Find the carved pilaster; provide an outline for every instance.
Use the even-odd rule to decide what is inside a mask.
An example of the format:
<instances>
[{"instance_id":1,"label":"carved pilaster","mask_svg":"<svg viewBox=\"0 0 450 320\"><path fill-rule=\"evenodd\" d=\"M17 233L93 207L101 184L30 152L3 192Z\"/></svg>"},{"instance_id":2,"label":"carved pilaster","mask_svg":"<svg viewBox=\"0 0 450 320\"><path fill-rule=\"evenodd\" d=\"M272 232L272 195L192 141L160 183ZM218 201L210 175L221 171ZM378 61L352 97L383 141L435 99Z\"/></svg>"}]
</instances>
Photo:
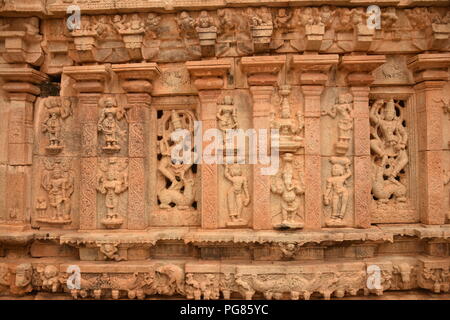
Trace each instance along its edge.
<instances>
[{"instance_id":1,"label":"carved pilaster","mask_svg":"<svg viewBox=\"0 0 450 320\"><path fill-rule=\"evenodd\" d=\"M354 192L354 226L361 228L369 228L371 223L370 218L370 212L371 192L372 184L370 179L367 179L367 175L371 170L370 145L369 99L370 85L374 80L371 72L387 61L385 56L344 56L339 67L349 72L347 76L347 82L350 87L350 92L353 97L353 126L354 166L353 170Z\"/></svg>"},{"instance_id":2,"label":"carved pilaster","mask_svg":"<svg viewBox=\"0 0 450 320\"><path fill-rule=\"evenodd\" d=\"M253 127L257 133L261 129L266 129L270 128L270 120L271 98L274 91L274 87L278 85L278 80L279 74L286 62L286 56L268 56L264 57L246 57L242 58L241 62L243 70L247 75L247 79L253 99ZM262 175L262 169L268 166L258 163L253 166L253 192L252 199L255 199L253 206L253 228L257 230L273 229L272 214L270 204L271 192L270 188L271 184L271 175ZM259 154L260 145L258 145L257 154Z\"/></svg>"},{"instance_id":3,"label":"carved pilaster","mask_svg":"<svg viewBox=\"0 0 450 320\"><path fill-rule=\"evenodd\" d=\"M81 141L80 178L80 230L91 230L97 228L97 198L96 181L98 161L98 155L97 148L98 144L97 125L99 115L98 106L99 101L105 89L105 83L109 78L109 69L105 65L100 66L81 66L65 67L63 70L63 76L67 76L75 81L73 87L78 95L78 109L80 117Z\"/></svg>"},{"instance_id":4,"label":"carved pilaster","mask_svg":"<svg viewBox=\"0 0 450 320\"><path fill-rule=\"evenodd\" d=\"M321 96L325 85L328 80L330 68L338 63L339 55L304 55L302 56L294 56L292 62L292 66L296 72L299 72L300 82L304 97L305 139L305 184L307 187L305 189L305 228L312 229L319 229L321 226L322 212L322 193L321 183L322 179L321 174L321 132L320 134Z\"/></svg>"},{"instance_id":5,"label":"carved pilaster","mask_svg":"<svg viewBox=\"0 0 450 320\"><path fill-rule=\"evenodd\" d=\"M442 147L443 145L443 113L442 106L438 103L444 93L442 91L445 81L449 80L448 68L450 65L450 53L443 54L419 54L409 59L408 66L414 73L416 99L418 108L417 116L419 137L418 145L419 151L419 179L418 181L420 198L419 199L421 216L421 222L427 224L442 224L446 221L444 202L444 194L442 174L444 168Z\"/></svg>"},{"instance_id":6,"label":"carved pilaster","mask_svg":"<svg viewBox=\"0 0 450 320\"><path fill-rule=\"evenodd\" d=\"M129 138L128 155L130 159L128 168L129 172L128 191L128 229L145 229L148 225L148 219L145 213L145 201L147 192L145 186L145 174L146 176L145 163L146 151L148 147L146 143L145 131L150 125L149 121L150 119L149 108L151 103L152 81L160 75L160 71L156 63L142 63L138 64L113 65L112 70L118 75L121 86L127 94L127 103L130 108L128 112L129 134Z\"/></svg>"},{"instance_id":7,"label":"carved pilaster","mask_svg":"<svg viewBox=\"0 0 450 320\"><path fill-rule=\"evenodd\" d=\"M27 220L29 213L28 209L31 205L30 195L33 140L33 125L34 103L36 96L40 94L40 88L37 86L48 79L47 75L33 69L25 67L21 68L16 67L14 68L0 68L0 77L5 83L2 88L7 94L9 101L8 110L9 108L8 126L7 151L8 168L6 174L6 180L7 192L4 196L6 200L6 213L4 216L7 223L16 223L20 224Z\"/></svg>"},{"instance_id":8,"label":"carved pilaster","mask_svg":"<svg viewBox=\"0 0 450 320\"><path fill-rule=\"evenodd\" d=\"M194 80L194 84L197 88L200 101L200 118L202 122L202 134L209 129L217 128L217 121L216 117L217 109L217 101L226 82L226 76L230 69L232 61L227 59L206 61L194 62L187 62L186 66L191 76ZM211 229L219 228L219 210L218 206L219 202L218 191L218 168L217 164L207 164L202 162L200 167L201 181L201 201L200 206L201 210L202 228ZM209 144L203 140L203 146Z\"/></svg>"}]
</instances>

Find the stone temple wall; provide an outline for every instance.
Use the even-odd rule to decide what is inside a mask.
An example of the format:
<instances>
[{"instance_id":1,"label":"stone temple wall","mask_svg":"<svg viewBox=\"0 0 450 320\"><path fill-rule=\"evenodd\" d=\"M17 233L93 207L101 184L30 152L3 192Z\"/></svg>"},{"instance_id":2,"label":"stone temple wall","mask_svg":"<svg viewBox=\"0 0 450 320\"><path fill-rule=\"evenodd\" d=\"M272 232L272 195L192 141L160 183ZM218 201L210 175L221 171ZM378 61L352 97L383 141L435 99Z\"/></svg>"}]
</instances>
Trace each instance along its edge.
<instances>
[{"instance_id":1,"label":"stone temple wall","mask_svg":"<svg viewBox=\"0 0 450 320\"><path fill-rule=\"evenodd\" d=\"M450 9L448 0L329 1L181 0L0 0L0 265L0 294L10 298L47 292L49 296L100 299L178 297L193 299L301 299L372 295L382 295L384 291L424 289L437 293L450 291L450 78ZM173 136L182 128L188 148L203 161L172 162L172 156L182 138ZM218 139L232 129L239 129L247 144L243 150ZM266 150L280 163L272 175L264 173L270 163L245 161ZM205 153L214 149L212 160L223 158L236 163L205 161ZM262 138L261 131L272 134L268 145ZM259 134L251 141L250 132Z\"/></svg>"}]
</instances>

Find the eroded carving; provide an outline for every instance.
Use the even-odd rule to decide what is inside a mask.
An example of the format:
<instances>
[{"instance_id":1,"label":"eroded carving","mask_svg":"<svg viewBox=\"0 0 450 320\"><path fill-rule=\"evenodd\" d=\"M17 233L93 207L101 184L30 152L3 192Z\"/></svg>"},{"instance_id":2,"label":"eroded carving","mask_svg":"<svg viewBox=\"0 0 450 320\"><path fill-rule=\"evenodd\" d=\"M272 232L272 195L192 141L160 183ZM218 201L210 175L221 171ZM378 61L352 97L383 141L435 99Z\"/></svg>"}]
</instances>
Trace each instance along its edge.
<instances>
[{"instance_id":1,"label":"eroded carving","mask_svg":"<svg viewBox=\"0 0 450 320\"><path fill-rule=\"evenodd\" d=\"M128 188L128 159L122 158L111 158L107 159L100 159L97 178L97 191L104 195L105 195L105 202L106 212L105 216L101 221L106 228L119 228L122 224L124 220L119 211L121 207L119 202L121 194L125 192Z\"/></svg>"},{"instance_id":2,"label":"eroded carving","mask_svg":"<svg viewBox=\"0 0 450 320\"><path fill-rule=\"evenodd\" d=\"M47 159L43 161L45 169L41 179L41 185L48 195L44 198L39 197L37 200L36 209L38 213L37 221L40 222L52 224L71 224L72 200L72 196L74 192L74 187L75 175L71 167L71 160L61 159Z\"/></svg>"}]
</instances>

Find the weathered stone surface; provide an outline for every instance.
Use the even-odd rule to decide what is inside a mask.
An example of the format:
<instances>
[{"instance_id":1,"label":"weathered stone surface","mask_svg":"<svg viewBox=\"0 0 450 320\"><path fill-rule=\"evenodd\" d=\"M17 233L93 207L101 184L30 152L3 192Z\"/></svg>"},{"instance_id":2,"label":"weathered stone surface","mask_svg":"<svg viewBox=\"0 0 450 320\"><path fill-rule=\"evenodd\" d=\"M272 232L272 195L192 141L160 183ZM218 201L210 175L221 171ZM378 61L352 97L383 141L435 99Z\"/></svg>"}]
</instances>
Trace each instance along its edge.
<instances>
[{"instance_id":1,"label":"weathered stone surface","mask_svg":"<svg viewBox=\"0 0 450 320\"><path fill-rule=\"evenodd\" d=\"M139 299L168 297L194 299L342 299L352 296L396 296L396 291L414 295L417 288L428 290L432 299L450 290L450 74L450 13L447 0L419 1L373 1L380 6L380 28L371 28L370 17L361 1L266 1L244 0L184 1L60 0L0 0L0 131L0 298L31 299Z\"/></svg>"}]
</instances>

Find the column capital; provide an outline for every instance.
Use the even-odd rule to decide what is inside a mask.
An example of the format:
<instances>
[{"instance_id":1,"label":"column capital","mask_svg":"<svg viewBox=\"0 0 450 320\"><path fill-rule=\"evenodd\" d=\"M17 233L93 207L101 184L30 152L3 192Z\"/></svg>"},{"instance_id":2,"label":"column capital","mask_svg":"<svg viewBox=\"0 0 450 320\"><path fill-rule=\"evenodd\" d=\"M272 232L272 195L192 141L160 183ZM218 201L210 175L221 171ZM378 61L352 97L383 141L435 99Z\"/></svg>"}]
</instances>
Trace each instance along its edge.
<instances>
[{"instance_id":1,"label":"column capital","mask_svg":"<svg viewBox=\"0 0 450 320\"><path fill-rule=\"evenodd\" d=\"M77 82L74 87L79 93L103 93L106 81L108 81L111 77L111 66L107 64L103 65L87 66L71 66L63 68L63 73Z\"/></svg>"},{"instance_id":2,"label":"column capital","mask_svg":"<svg viewBox=\"0 0 450 320\"><path fill-rule=\"evenodd\" d=\"M128 93L146 93L151 94L153 88L152 83L156 78L160 76L161 72L156 63L135 63L131 64L120 64L111 66L112 71L116 74L121 82L122 88Z\"/></svg>"},{"instance_id":3,"label":"column capital","mask_svg":"<svg viewBox=\"0 0 450 320\"><path fill-rule=\"evenodd\" d=\"M408 61L408 68L412 70L414 75L414 79L416 83L427 81L442 81L442 86L444 85L443 81L447 81L449 78L448 68L450 65L450 53L437 53L435 54L419 54L410 58Z\"/></svg>"},{"instance_id":4,"label":"column capital","mask_svg":"<svg viewBox=\"0 0 450 320\"><path fill-rule=\"evenodd\" d=\"M223 89L225 82L225 78L232 66L233 59L219 59L215 60L191 61L184 63L191 76L194 80L194 84L197 90L212 90Z\"/></svg>"},{"instance_id":5,"label":"column capital","mask_svg":"<svg viewBox=\"0 0 450 320\"><path fill-rule=\"evenodd\" d=\"M37 85L42 83L48 81L48 77L46 74L28 67L19 68L8 67L4 68L0 68L0 76L4 81L3 89L8 93L8 97L12 100L26 101L33 102L36 96L40 94L40 89Z\"/></svg>"},{"instance_id":6,"label":"column capital","mask_svg":"<svg viewBox=\"0 0 450 320\"><path fill-rule=\"evenodd\" d=\"M241 60L241 67L243 72L247 74L248 78L248 84L251 86L273 86L277 84L278 80L278 75L279 73L286 63L286 56L269 56L247 57L243 57Z\"/></svg>"},{"instance_id":7,"label":"column capital","mask_svg":"<svg viewBox=\"0 0 450 320\"><path fill-rule=\"evenodd\" d=\"M336 65L339 61L339 55L335 54L325 54L323 55L293 55L291 62L291 69L300 73L300 83L303 85L317 85L321 86L325 85L329 78L328 73L332 66Z\"/></svg>"},{"instance_id":8,"label":"column capital","mask_svg":"<svg viewBox=\"0 0 450 320\"><path fill-rule=\"evenodd\" d=\"M344 70L350 72L347 76L347 83L351 86L368 86L375 80L371 73L377 68L385 63L386 63L386 56L382 55L356 55L354 56L346 56L342 57L339 67Z\"/></svg>"}]
</instances>

